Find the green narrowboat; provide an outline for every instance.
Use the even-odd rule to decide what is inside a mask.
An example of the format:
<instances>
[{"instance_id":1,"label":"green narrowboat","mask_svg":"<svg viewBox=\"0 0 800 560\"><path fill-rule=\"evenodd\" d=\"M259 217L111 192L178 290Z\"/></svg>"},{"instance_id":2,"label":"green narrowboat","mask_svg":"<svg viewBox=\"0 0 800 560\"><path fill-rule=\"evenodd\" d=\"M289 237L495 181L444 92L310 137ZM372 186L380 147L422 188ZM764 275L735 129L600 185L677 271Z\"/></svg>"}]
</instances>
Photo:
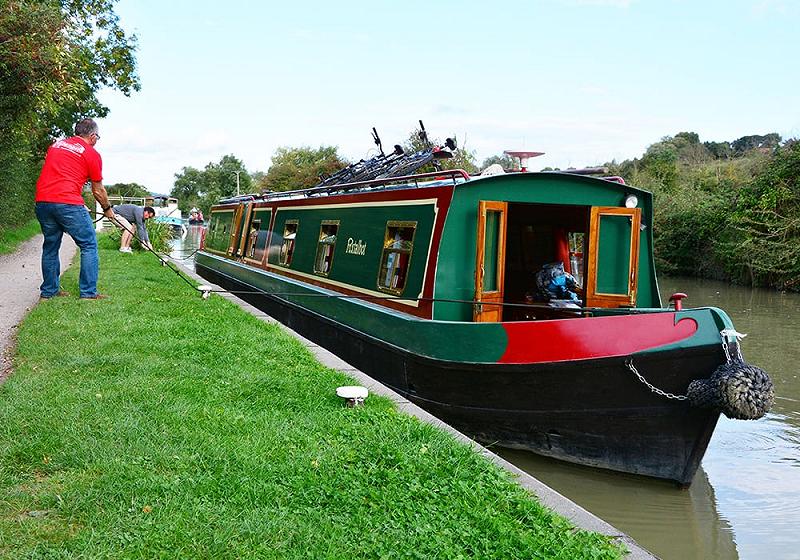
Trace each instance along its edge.
<instances>
[{"instance_id":1,"label":"green narrowboat","mask_svg":"<svg viewBox=\"0 0 800 560\"><path fill-rule=\"evenodd\" d=\"M375 178L290 192L236 197L214 206L195 268L200 275L241 295L293 329L321 345L478 441L531 451L566 461L691 484L721 412L738 417L761 417L771 404L772 389L766 374L741 361L736 330L724 311L711 307L685 309L678 293L667 307L662 306L653 262L652 194L617 181L557 172L471 176L461 170ZM725 397L734 378L752 390ZM553 278L570 280L559 292L548 291Z\"/></svg>"}]
</instances>

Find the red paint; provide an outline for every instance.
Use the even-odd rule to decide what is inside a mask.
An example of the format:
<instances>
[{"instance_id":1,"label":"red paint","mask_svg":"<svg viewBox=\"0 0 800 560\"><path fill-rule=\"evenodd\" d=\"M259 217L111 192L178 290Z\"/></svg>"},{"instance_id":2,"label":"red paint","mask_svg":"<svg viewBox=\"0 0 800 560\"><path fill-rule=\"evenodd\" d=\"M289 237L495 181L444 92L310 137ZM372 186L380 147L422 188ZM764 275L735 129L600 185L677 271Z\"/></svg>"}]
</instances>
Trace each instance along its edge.
<instances>
[{"instance_id":1,"label":"red paint","mask_svg":"<svg viewBox=\"0 0 800 560\"><path fill-rule=\"evenodd\" d=\"M675 293L670 296L669 301L674 303L674 310L678 311L682 310L682 299L687 298L687 294L683 293Z\"/></svg>"},{"instance_id":2,"label":"red paint","mask_svg":"<svg viewBox=\"0 0 800 560\"><path fill-rule=\"evenodd\" d=\"M653 313L651 314L554 320L533 322L507 323L503 325L508 337L507 349L498 363L528 363L565 361L627 355L685 340L697 332L697 321L687 317L675 323L675 313Z\"/></svg>"},{"instance_id":3,"label":"red paint","mask_svg":"<svg viewBox=\"0 0 800 560\"><path fill-rule=\"evenodd\" d=\"M568 273L573 273L569 257L569 248L567 232L564 228L557 228L554 230L556 257L556 261L560 261L563 263L565 271Z\"/></svg>"}]
</instances>

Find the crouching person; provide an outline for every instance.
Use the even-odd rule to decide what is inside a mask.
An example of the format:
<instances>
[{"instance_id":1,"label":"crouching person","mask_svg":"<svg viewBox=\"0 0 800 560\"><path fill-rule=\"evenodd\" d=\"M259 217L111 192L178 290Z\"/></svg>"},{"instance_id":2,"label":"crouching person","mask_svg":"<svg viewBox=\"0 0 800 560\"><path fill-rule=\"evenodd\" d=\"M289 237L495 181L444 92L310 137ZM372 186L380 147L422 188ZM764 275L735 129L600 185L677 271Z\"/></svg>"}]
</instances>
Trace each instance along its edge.
<instances>
[{"instance_id":1,"label":"crouching person","mask_svg":"<svg viewBox=\"0 0 800 560\"><path fill-rule=\"evenodd\" d=\"M130 245L133 237L133 224L135 224L137 237L145 248L145 249L152 250L148 234L145 225L145 221L155 216L155 210L150 206L142 207L131 204L123 204L113 206L115 217L114 222L122 231L120 247L120 252L127 253L132 253Z\"/></svg>"}]
</instances>

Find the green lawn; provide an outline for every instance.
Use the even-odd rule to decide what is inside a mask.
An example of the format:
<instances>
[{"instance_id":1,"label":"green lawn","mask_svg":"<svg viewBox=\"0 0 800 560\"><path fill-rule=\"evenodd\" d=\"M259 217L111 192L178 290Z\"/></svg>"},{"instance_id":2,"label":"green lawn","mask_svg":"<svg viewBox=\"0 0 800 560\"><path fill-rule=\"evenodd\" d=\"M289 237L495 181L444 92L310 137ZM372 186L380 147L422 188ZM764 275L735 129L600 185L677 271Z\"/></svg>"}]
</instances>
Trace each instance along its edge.
<instances>
[{"instance_id":1,"label":"green lawn","mask_svg":"<svg viewBox=\"0 0 800 560\"><path fill-rule=\"evenodd\" d=\"M206 301L148 254L122 255L107 237L101 240L101 291L111 297L100 302L58 297L36 306L19 330L15 372L0 388L0 555L4 558L277 558L564 558L619 558L622 553L606 537L578 530L540 506L504 472L445 433L395 411L393 402L372 395L362 408L346 409L335 395L335 387L353 382L343 374L320 366L302 345L277 327L263 323L216 295ZM63 287L77 295L76 266L63 279Z\"/></svg>"},{"instance_id":2,"label":"green lawn","mask_svg":"<svg viewBox=\"0 0 800 560\"><path fill-rule=\"evenodd\" d=\"M29 239L42 231L37 220L33 219L23 226L8 228L0 227L0 255L14 252L21 243Z\"/></svg>"}]
</instances>

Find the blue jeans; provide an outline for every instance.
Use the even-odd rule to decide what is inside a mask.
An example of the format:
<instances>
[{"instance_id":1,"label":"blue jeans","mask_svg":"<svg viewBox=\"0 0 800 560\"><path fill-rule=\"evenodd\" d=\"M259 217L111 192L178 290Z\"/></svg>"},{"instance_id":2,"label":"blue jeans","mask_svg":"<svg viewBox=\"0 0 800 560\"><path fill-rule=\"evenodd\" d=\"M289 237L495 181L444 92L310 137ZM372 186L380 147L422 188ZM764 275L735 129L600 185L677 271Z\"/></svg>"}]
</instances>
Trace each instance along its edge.
<instances>
[{"instance_id":1,"label":"blue jeans","mask_svg":"<svg viewBox=\"0 0 800 560\"><path fill-rule=\"evenodd\" d=\"M81 250L79 285L80 297L92 297L97 295L98 268L99 262L97 241L92 220L84 206L58 203L37 202L35 211L44 236L41 264L43 279L40 289L42 298L52 297L59 292L60 263L59 254L63 233L69 234Z\"/></svg>"}]
</instances>

